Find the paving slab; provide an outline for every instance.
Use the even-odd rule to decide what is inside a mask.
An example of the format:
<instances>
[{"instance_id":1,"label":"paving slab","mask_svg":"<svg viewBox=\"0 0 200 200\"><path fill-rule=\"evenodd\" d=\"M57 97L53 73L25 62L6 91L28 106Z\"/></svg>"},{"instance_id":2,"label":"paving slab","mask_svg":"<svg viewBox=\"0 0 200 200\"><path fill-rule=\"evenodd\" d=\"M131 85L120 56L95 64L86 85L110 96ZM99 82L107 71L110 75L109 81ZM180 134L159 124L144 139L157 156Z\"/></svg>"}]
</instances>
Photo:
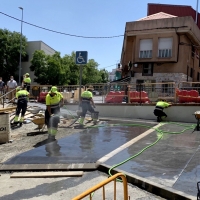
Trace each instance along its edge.
<instances>
[{"instance_id":1,"label":"paving slab","mask_svg":"<svg viewBox=\"0 0 200 200\"><path fill-rule=\"evenodd\" d=\"M112 122L105 122L105 127L90 128L86 129L79 133L74 134L67 137L44 145L34 149L21 154L9 160L2 165L1 168L3 170L10 168L10 164L15 168L15 164L19 169L19 165L35 165L40 164L44 168L46 164L48 170L49 165L58 164L70 164L74 168L77 166L81 166L85 167L85 164L92 163L94 168L96 168L96 161L105 155L131 140L131 139L136 137L149 128L145 127L131 127L127 125L121 126L112 126L106 127L107 123L108 124Z\"/></svg>"},{"instance_id":2,"label":"paving slab","mask_svg":"<svg viewBox=\"0 0 200 200\"><path fill-rule=\"evenodd\" d=\"M130 174L132 174L157 184L181 191L182 192L189 195L196 196L197 192L197 182L200 181L200 161L199 157L200 153L199 151L200 139L200 132L195 131L194 133L192 129L190 129L181 134L164 134L163 138L157 143L143 152L142 154L117 167L115 170L122 170ZM113 156L103 163L109 168L131 157L136 154L149 145L156 141L159 135L155 130L145 137ZM174 124L165 124L160 129L167 131L175 132L179 132L185 128Z\"/></svg>"},{"instance_id":3,"label":"paving slab","mask_svg":"<svg viewBox=\"0 0 200 200\"><path fill-rule=\"evenodd\" d=\"M103 168L107 170L113 166L120 163L136 154L157 140L160 134L155 131L144 126L149 126L153 127L155 124L148 123L144 121L135 123L143 126L132 126L135 122L108 121L101 127L93 128L89 128L79 133L77 133L51 143L46 144L30 151L24 153L10 159L1 166L0 170L14 170L22 166L23 170L28 169L36 169L38 165L42 169L53 169L57 168L64 169L84 169L87 165L89 169ZM162 138L154 145L143 152L143 153L112 170L126 173L129 180L134 179L134 183L137 184L151 192L170 199L191 199L196 197L197 191L196 185L200 178L199 170L200 168L199 151L200 143L200 132L194 131L190 129L181 134L164 134ZM159 128L165 131L176 132L182 131L184 127L173 124L164 124Z\"/></svg>"}]
</instances>

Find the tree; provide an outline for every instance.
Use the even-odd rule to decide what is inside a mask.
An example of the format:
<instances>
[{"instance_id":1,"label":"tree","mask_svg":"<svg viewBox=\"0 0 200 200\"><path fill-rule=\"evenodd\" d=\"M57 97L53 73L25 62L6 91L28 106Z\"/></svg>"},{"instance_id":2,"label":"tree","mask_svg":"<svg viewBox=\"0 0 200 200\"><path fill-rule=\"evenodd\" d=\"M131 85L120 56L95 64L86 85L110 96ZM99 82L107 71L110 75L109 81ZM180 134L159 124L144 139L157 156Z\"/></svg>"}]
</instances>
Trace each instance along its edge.
<instances>
[{"instance_id":1,"label":"tree","mask_svg":"<svg viewBox=\"0 0 200 200\"><path fill-rule=\"evenodd\" d=\"M20 52L20 42L21 34L17 32L12 32L6 29L0 29L0 67L1 65L0 76L2 76L4 80L5 81L10 79L8 78L12 75L18 75L19 64ZM21 51L22 59L26 54L26 53L25 49L27 45L27 40L25 36L22 36L22 46L21 44L22 53Z\"/></svg>"},{"instance_id":2,"label":"tree","mask_svg":"<svg viewBox=\"0 0 200 200\"><path fill-rule=\"evenodd\" d=\"M68 83L69 81L69 69L68 67L61 57L59 52L57 52L53 55L46 55L44 51L40 50L38 50L34 52L31 62L30 70L35 72L34 73L34 75L37 77L33 80L36 82L45 85L64 85Z\"/></svg>"},{"instance_id":3,"label":"tree","mask_svg":"<svg viewBox=\"0 0 200 200\"><path fill-rule=\"evenodd\" d=\"M57 52L53 55L46 55L44 51L40 50L41 51L36 51L33 55L33 59L31 60L31 64L30 68L32 72L33 70L36 77L34 81L41 84L58 85L79 85L80 83L80 66L78 65L75 64L75 52L72 52L71 55L65 55L62 59L59 52ZM107 82L108 76L108 75L107 71L103 70L97 70L98 64L94 59L90 59L87 64L81 66L83 69L82 78L82 85L88 84L91 83L103 83Z\"/></svg>"}]
</instances>

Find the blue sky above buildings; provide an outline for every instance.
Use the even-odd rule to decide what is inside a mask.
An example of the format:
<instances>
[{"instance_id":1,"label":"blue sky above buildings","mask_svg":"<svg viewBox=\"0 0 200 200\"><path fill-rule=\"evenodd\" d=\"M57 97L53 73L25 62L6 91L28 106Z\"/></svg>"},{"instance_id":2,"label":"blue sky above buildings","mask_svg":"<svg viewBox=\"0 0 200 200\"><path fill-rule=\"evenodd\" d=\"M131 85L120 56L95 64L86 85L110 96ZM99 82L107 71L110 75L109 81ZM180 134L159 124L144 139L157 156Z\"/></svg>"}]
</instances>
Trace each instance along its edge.
<instances>
[{"instance_id":1,"label":"blue sky above buildings","mask_svg":"<svg viewBox=\"0 0 200 200\"><path fill-rule=\"evenodd\" d=\"M147 14L147 4L152 3L186 5L192 6L196 11L197 0L187 1L189 0L179 0L175 1L171 0L161 0L163 1L153 0L149 1L145 0L140 1L132 0L53 0L36 0L32 1L22 0L15 1L7 0L0 0L1 5L0 8L0 12L1 12L21 20L21 11L18 7L24 7L24 21L42 27L60 32L79 36L92 37L110 37L112 38L101 38L87 39L80 37L73 37L46 31L24 23L23 26L23 34L27 37L28 41L36 41L41 40L57 51L61 52L61 55L69 54L73 51L88 51L88 59L94 59L99 65L99 69L105 68L109 71L116 67L116 63L120 61L123 39L124 30L126 22L135 21L146 16ZM0 13L0 28L20 32L21 28L21 23L18 21ZM113 37L111 36L120 36L118 37Z\"/></svg>"}]
</instances>

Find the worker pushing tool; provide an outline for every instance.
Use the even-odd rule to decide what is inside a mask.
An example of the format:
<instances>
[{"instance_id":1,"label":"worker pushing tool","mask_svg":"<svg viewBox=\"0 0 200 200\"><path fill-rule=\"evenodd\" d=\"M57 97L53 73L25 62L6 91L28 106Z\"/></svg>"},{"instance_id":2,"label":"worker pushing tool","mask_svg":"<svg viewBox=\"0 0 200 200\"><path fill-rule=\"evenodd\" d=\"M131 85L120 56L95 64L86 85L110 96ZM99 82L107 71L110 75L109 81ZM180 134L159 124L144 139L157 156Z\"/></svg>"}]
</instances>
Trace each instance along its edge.
<instances>
[{"instance_id":1,"label":"worker pushing tool","mask_svg":"<svg viewBox=\"0 0 200 200\"><path fill-rule=\"evenodd\" d=\"M16 113L14 120L14 124L16 124L20 123L20 127L21 126L24 120L24 116L26 112L27 108L27 105L29 96L29 92L23 88L19 87L16 88L17 93L16 91L17 104ZM21 114L20 120L19 121L19 116L20 112Z\"/></svg>"},{"instance_id":2,"label":"worker pushing tool","mask_svg":"<svg viewBox=\"0 0 200 200\"><path fill-rule=\"evenodd\" d=\"M48 139L51 140L55 140L55 137L57 132L58 124L60 121L60 107L64 105L64 101L63 96L60 92L59 93L56 86L53 86L49 92L46 97L46 103L45 120L45 124L47 125L48 131Z\"/></svg>"},{"instance_id":3,"label":"worker pushing tool","mask_svg":"<svg viewBox=\"0 0 200 200\"><path fill-rule=\"evenodd\" d=\"M82 110L81 115L81 117L79 121L80 127L83 127L84 125L84 121L87 111L92 112L90 113L95 113L95 109L94 111L95 105L93 100L93 96L92 91L94 90L93 86L90 85L87 89L87 90L82 93L81 96L81 100L80 98ZM95 125L97 121L97 119L93 119L94 123Z\"/></svg>"},{"instance_id":4,"label":"worker pushing tool","mask_svg":"<svg viewBox=\"0 0 200 200\"><path fill-rule=\"evenodd\" d=\"M167 117L166 113L162 111L165 110L163 109L169 107L173 104L167 103L165 99L160 99L157 103L155 108L154 111L154 115L157 116L157 122L160 122Z\"/></svg>"}]
</instances>

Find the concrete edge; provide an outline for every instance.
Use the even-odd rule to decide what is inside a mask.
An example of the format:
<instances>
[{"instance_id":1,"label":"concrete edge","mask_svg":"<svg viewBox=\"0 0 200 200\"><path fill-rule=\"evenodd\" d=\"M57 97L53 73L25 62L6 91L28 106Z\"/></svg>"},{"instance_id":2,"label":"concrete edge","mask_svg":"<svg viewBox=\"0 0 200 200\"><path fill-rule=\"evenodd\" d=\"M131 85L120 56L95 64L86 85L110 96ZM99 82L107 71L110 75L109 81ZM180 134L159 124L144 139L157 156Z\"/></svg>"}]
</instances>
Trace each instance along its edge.
<instances>
[{"instance_id":1,"label":"concrete edge","mask_svg":"<svg viewBox=\"0 0 200 200\"><path fill-rule=\"evenodd\" d=\"M192 196L180 191L174 189L167 186L164 186L153 182L145 178L140 177L136 175L128 173L122 170L119 170L113 169L112 172L113 175L117 173L122 173L126 175L127 181L127 182L140 188L146 191L156 195L167 199L180 200L196 200L196 197ZM111 166L104 164L100 164L97 169L100 171L105 173L108 174L108 170L113 166Z\"/></svg>"},{"instance_id":2,"label":"concrete edge","mask_svg":"<svg viewBox=\"0 0 200 200\"><path fill-rule=\"evenodd\" d=\"M44 171L51 170L60 170L64 171L75 170L85 170L89 171L92 170L96 170L97 168L97 167L96 163L76 163L72 164L4 164L0 165L0 171L28 171L32 170L37 171L46 170Z\"/></svg>"}]
</instances>

